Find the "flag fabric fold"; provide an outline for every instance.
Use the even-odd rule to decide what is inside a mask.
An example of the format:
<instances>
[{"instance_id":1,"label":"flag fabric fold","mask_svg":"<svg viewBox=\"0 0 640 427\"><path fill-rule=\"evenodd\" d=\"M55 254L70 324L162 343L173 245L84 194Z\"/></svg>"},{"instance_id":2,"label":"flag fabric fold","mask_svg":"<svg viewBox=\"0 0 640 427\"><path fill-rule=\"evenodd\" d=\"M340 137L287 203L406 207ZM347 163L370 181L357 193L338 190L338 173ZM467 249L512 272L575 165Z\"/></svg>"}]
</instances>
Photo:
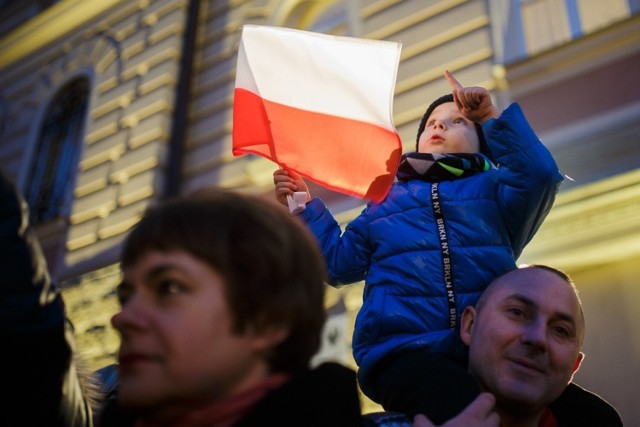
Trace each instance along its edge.
<instances>
[{"instance_id":1,"label":"flag fabric fold","mask_svg":"<svg viewBox=\"0 0 640 427\"><path fill-rule=\"evenodd\" d=\"M392 103L401 47L400 43L329 35L278 27L244 25L238 53L233 111L233 154L237 156L250 153L264 157L320 185L351 196L378 201L383 200L392 185L401 157L401 140L393 124Z\"/></svg>"}]
</instances>

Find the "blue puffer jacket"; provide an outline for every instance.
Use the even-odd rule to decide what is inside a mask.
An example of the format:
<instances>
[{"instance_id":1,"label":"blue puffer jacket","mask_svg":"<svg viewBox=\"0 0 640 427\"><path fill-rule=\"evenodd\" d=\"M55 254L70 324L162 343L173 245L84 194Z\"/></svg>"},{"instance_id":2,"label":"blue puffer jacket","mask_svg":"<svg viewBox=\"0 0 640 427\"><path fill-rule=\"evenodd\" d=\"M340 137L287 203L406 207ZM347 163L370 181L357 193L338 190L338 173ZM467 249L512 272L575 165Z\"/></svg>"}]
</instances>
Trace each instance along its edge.
<instances>
[{"instance_id":1,"label":"blue puffer jacket","mask_svg":"<svg viewBox=\"0 0 640 427\"><path fill-rule=\"evenodd\" d=\"M424 348L437 352L455 353L464 349L458 335L458 327L450 328L450 309L444 282L443 258L431 198L431 184L421 180L396 182L381 204L369 203L359 216L349 223L344 232L320 199L311 200L301 215L319 241L329 270L330 284L336 287L365 280L363 304L357 316L353 341L354 357L358 365L360 386L370 396L368 380L373 365L390 352L403 349ZM543 145L530 127L518 104L512 104L499 118L490 120L483 125L483 131L498 168L453 181L439 183L440 200L449 242L457 321L466 306L475 304L480 294L493 278L515 267L515 262L550 210L563 178L551 154Z\"/></svg>"}]
</instances>

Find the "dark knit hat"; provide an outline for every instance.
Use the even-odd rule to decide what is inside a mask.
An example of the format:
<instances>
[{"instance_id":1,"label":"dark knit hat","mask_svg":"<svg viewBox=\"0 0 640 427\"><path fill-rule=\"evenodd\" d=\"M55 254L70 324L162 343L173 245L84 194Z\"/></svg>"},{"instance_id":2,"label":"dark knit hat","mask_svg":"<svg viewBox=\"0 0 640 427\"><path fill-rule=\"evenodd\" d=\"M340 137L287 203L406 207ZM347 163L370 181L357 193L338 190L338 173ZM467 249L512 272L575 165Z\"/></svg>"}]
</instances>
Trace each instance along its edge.
<instances>
[{"instance_id":1,"label":"dark knit hat","mask_svg":"<svg viewBox=\"0 0 640 427\"><path fill-rule=\"evenodd\" d=\"M440 97L431 103L427 109L420 122L416 139L416 152L418 151L419 139L425 128L428 120L434 109L440 105L447 102L454 102L453 96L452 94L448 94ZM488 157L492 160L492 157L484 136L481 125L475 122L475 127L478 135L480 152Z\"/></svg>"}]
</instances>

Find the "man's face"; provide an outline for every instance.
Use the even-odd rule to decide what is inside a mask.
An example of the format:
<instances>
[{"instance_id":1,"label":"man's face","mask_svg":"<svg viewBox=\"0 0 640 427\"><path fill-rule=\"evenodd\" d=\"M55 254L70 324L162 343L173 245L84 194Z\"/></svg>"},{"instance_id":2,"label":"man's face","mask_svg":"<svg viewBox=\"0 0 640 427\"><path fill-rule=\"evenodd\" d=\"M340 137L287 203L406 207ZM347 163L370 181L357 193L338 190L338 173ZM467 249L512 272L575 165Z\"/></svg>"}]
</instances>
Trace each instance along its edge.
<instances>
[{"instance_id":1,"label":"man's face","mask_svg":"<svg viewBox=\"0 0 640 427\"><path fill-rule=\"evenodd\" d=\"M479 311L467 309L463 315L461 337L469 347L469 370L479 382L483 390L491 392L495 395L499 406L515 408L520 411L536 411L545 407L559 396L570 381L582 359L580 349L584 332L584 321L578 299L571 286L553 272L538 268L526 268L512 272L500 279L489 291L488 298Z\"/></svg>"}]
</instances>

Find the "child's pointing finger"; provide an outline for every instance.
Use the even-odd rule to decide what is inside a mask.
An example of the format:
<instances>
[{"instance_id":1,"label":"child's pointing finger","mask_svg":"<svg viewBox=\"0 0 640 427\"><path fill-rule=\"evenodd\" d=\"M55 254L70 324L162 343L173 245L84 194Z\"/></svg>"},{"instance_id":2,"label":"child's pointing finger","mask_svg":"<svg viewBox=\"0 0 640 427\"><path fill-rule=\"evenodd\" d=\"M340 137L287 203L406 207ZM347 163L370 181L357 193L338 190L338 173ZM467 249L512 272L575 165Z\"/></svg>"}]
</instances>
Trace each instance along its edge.
<instances>
[{"instance_id":1,"label":"child's pointing finger","mask_svg":"<svg viewBox=\"0 0 640 427\"><path fill-rule=\"evenodd\" d=\"M451 87L453 91L458 90L463 88L463 87L454 77L448 70L445 70L444 76L450 84Z\"/></svg>"}]
</instances>

